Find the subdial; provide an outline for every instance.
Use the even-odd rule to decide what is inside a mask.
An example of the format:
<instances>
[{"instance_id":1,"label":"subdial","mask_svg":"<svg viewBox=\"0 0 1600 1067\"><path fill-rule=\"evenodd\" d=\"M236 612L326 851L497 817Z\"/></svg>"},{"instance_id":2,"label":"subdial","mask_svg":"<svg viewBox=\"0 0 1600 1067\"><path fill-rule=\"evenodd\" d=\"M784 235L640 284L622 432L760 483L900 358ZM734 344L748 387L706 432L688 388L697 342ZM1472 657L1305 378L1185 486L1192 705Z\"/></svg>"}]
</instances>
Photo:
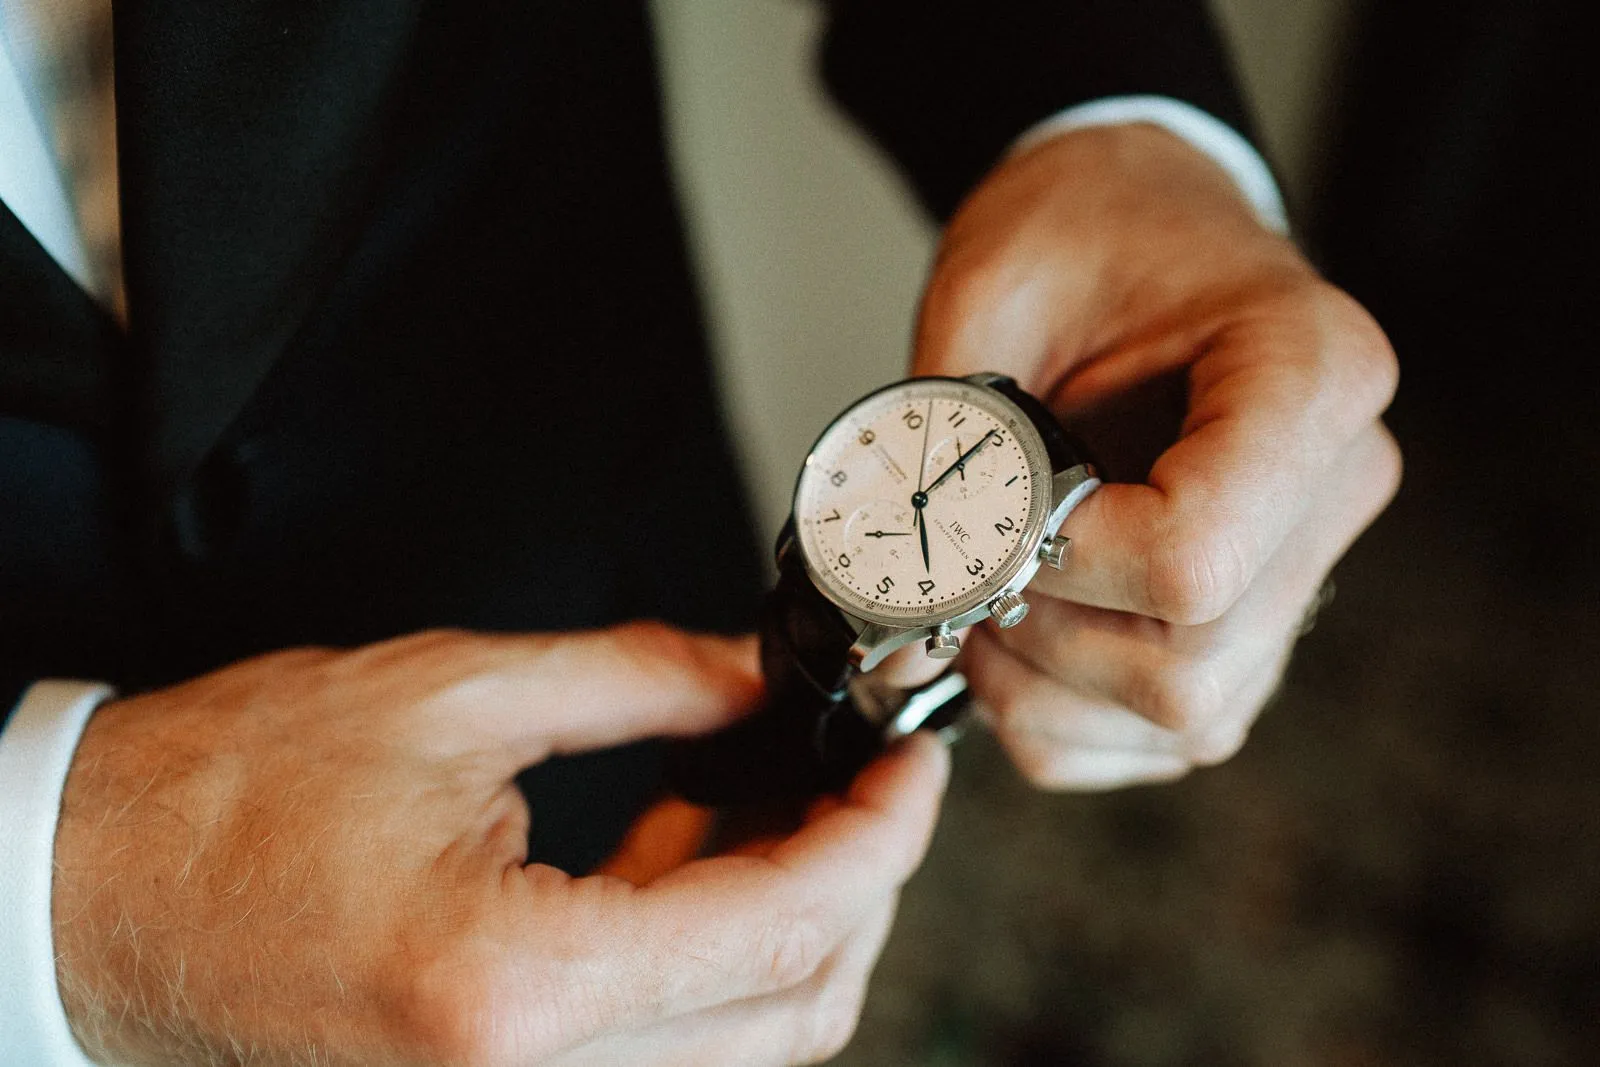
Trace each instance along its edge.
<instances>
[{"instance_id":1,"label":"subdial","mask_svg":"<svg viewBox=\"0 0 1600 1067\"><path fill-rule=\"evenodd\" d=\"M947 495L960 499L971 499L980 495L993 484L999 461L999 449L990 445L968 459L961 468L951 474L939 488L938 495ZM976 432L969 436L957 433L945 438L930 450L927 468L930 478L935 478L957 461L960 456L979 442L982 433Z\"/></svg>"},{"instance_id":2,"label":"subdial","mask_svg":"<svg viewBox=\"0 0 1600 1067\"><path fill-rule=\"evenodd\" d=\"M914 513L908 502L895 502L885 499L878 499L859 506L847 519L844 534L846 548L852 559L870 560L889 565L910 559L912 554L918 551L913 523Z\"/></svg>"}]
</instances>

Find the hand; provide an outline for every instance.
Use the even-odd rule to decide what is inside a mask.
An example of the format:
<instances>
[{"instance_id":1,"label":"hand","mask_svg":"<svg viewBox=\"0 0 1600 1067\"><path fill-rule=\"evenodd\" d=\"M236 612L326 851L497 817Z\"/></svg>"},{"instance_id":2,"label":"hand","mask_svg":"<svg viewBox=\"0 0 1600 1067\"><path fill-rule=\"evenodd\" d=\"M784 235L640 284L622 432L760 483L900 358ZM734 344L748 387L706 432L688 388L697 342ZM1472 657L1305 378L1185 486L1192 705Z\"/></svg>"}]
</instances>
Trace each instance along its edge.
<instances>
[{"instance_id":1,"label":"hand","mask_svg":"<svg viewBox=\"0 0 1600 1067\"><path fill-rule=\"evenodd\" d=\"M1027 777L1046 787L1102 787L1171 778L1233 754L1280 679L1303 614L1335 562L1393 496L1401 473L1398 449L1379 419L1396 387L1396 360L1377 324L1351 299L1320 279L1289 241L1263 229L1226 174L1186 143L1156 127L1138 125L1067 133L1004 162L980 185L947 228L920 314L914 371L955 376L986 369L1011 374L1068 419L1088 423L1096 411L1121 407L1116 429L1160 417L1160 408L1137 405L1164 376L1187 375L1187 394L1151 465L1135 463L1125 483L1105 485L1072 514L1063 530L1073 543L1064 571L1042 570L1029 589L1030 618L1010 631L983 628L966 640L966 670L1001 739ZM1100 449L1113 477L1122 457Z\"/></svg>"},{"instance_id":2,"label":"hand","mask_svg":"<svg viewBox=\"0 0 1600 1067\"><path fill-rule=\"evenodd\" d=\"M846 798L817 808L794 835L739 854L694 860L704 813L666 804L643 817L605 873L580 879L525 861L530 814L511 780L519 769L547 758L652 735L697 733L728 724L760 697L752 644L637 625L581 635L497 637L427 632L350 652L292 650L241 663L177 687L106 705L91 719L67 783L56 849L54 924L62 991L75 1032L93 1056L128 1064L217 1063L792 1064L833 1054L849 1035L901 885L922 857L935 816L947 762L936 744L903 745L864 771Z\"/></svg>"}]
</instances>

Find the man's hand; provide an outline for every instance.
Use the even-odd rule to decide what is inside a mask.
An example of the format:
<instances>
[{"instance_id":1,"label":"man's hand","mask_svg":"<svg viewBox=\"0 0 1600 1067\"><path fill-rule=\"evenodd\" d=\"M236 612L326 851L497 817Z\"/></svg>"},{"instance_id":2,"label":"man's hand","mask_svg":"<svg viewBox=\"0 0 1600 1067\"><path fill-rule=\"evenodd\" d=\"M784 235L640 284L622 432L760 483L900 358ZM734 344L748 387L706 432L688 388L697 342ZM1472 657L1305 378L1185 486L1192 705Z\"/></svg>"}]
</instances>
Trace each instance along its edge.
<instances>
[{"instance_id":1,"label":"man's hand","mask_svg":"<svg viewBox=\"0 0 1600 1067\"><path fill-rule=\"evenodd\" d=\"M1186 409L1169 418L1159 457L1134 463L1125 483L1104 485L1073 513L1064 530L1073 542L1064 571L1042 570L1029 589L1034 611L1014 630L979 629L967 642L966 668L1001 740L1030 779L1046 787L1103 787L1170 778L1233 754L1279 681L1304 614L1331 567L1394 495L1400 477L1400 452L1379 419L1396 389L1397 362L1379 327L1349 297L1321 280L1289 241L1263 228L1226 174L1183 141L1151 125L1067 133L1002 163L961 207L944 238L920 316L914 371L956 375L988 370L1011 374L1071 422L1119 407L1119 437L1164 417L1158 406L1141 411L1135 400L1167 375L1187 375ZM1114 477L1130 457L1101 454Z\"/></svg>"},{"instance_id":2,"label":"man's hand","mask_svg":"<svg viewBox=\"0 0 1600 1067\"><path fill-rule=\"evenodd\" d=\"M93 1056L121 1063L791 1064L829 1057L847 1040L902 885L925 852L946 773L946 756L925 738L897 749L865 770L845 799L818 806L794 835L731 855L694 860L705 819L686 805L664 805L643 817L606 873L580 879L525 861L530 813L511 779L542 759L648 736L696 734L728 724L760 697L753 645L640 625L576 636L496 637L430 632L345 653L305 649L264 656L167 690L107 705L90 721L67 784L56 850L54 921L61 987L76 1034Z\"/></svg>"}]
</instances>

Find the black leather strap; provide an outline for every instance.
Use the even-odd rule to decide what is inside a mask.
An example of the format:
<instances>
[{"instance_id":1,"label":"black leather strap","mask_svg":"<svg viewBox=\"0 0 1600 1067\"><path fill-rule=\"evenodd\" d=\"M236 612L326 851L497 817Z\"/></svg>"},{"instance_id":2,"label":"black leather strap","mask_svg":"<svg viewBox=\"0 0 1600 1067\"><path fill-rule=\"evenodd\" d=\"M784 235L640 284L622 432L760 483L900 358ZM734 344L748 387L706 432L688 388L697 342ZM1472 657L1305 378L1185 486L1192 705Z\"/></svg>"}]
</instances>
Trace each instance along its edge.
<instances>
[{"instance_id":1,"label":"black leather strap","mask_svg":"<svg viewBox=\"0 0 1600 1067\"><path fill-rule=\"evenodd\" d=\"M822 595L806 573L792 535L780 540L778 581L765 599L761 630L761 659L768 686L783 690L794 689L798 697L815 697L835 703L845 698L845 690L855 670L848 656L857 634L845 623L838 609Z\"/></svg>"},{"instance_id":2,"label":"black leather strap","mask_svg":"<svg viewBox=\"0 0 1600 1067\"><path fill-rule=\"evenodd\" d=\"M720 806L814 796L843 788L883 746L878 732L850 705L848 685L857 672L848 655L856 636L836 608L815 588L787 531L779 546L779 579L764 601L760 632L762 669L767 685L767 702L760 712L716 735L672 746L668 758L668 781L673 790L693 802Z\"/></svg>"},{"instance_id":3,"label":"black leather strap","mask_svg":"<svg viewBox=\"0 0 1600 1067\"><path fill-rule=\"evenodd\" d=\"M1081 442L1065 430L1052 413L1036 397L1020 388L1012 378L1000 377L988 382L989 386L1019 407L1035 426L1044 442L1053 470L1059 472L1078 465L1092 462L1088 452Z\"/></svg>"}]
</instances>

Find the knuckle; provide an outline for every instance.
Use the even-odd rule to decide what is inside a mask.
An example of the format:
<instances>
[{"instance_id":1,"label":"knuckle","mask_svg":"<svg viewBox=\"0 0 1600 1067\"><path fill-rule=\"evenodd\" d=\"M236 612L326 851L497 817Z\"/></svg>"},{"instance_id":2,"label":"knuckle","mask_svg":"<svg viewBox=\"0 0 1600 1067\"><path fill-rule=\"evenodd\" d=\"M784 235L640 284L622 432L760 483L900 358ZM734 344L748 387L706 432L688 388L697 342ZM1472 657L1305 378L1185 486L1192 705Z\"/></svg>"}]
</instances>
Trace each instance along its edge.
<instances>
[{"instance_id":1,"label":"knuckle","mask_svg":"<svg viewBox=\"0 0 1600 1067\"><path fill-rule=\"evenodd\" d=\"M458 628L436 627L395 638L382 643L379 647L400 655L437 657L450 654L470 636L467 631Z\"/></svg>"},{"instance_id":2,"label":"knuckle","mask_svg":"<svg viewBox=\"0 0 1600 1067\"><path fill-rule=\"evenodd\" d=\"M759 957L763 965L761 983L767 992L789 989L810 979L820 968L827 953L829 939L822 925L817 921L802 917L786 917L773 922L760 940Z\"/></svg>"},{"instance_id":3,"label":"knuckle","mask_svg":"<svg viewBox=\"0 0 1600 1067\"><path fill-rule=\"evenodd\" d=\"M1197 766L1215 766L1232 758L1243 748L1248 732L1242 725L1232 723L1221 723L1211 729L1197 732L1185 740L1185 755L1191 763Z\"/></svg>"},{"instance_id":4,"label":"knuckle","mask_svg":"<svg viewBox=\"0 0 1600 1067\"><path fill-rule=\"evenodd\" d=\"M854 1007L840 998L824 998L819 1008L813 1009L796 1059L804 1064L820 1064L841 1054L855 1034L859 1015Z\"/></svg>"},{"instance_id":5,"label":"knuckle","mask_svg":"<svg viewBox=\"0 0 1600 1067\"><path fill-rule=\"evenodd\" d=\"M799 1013L798 1031L792 1058L795 1063L810 1064L822 1063L840 1054L853 1038L859 1022L859 998L853 995L827 994L818 997Z\"/></svg>"},{"instance_id":6,"label":"knuckle","mask_svg":"<svg viewBox=\"0 0 1600 1067\"><path fill-rule=\"evenodd\" d=\"M1225 708L1220 682L1215 673L1204 664L1184 664L1135 673L1130 684L1129 705L1133 711L1156 724L1189 737L1208 733L1217 726Z\"/></svg>"},{"instance_id":7,"label":"knuckle","mask_svg":"<svg viewBox=\"0 0 1600 1067\"><path fill-rule=\"evenodd\" d=\"M1321 289L1326 316L1340 340L1339 350L1349 380L1347 388L1364 415L1373 415L1387 408L1392 401L1398 388L1400 371L1398 358L1385 332L1369 312L1355 299L1338 287L1324 283Z\"/></svg>"},{"instance_id":8,"label":"knuckle","mask_svg":"<svg viewBox=\"0 0 1600 1067\"><path fill-rule=\"evenodd\" d=\"M1382 511L1399 491L1404 475L1404 457L1397 439L1387 428L1378 424L1378 440L1375 476L1380 498L1377 510Z\"/></svg>"},{"instance_id":9,"label":"knuckle","mask_svg":"<svg viewBox=\"0 0 1600 1067\"><path fill-rule=\"evenodd\" d=\"M687 634L659 620L646 619L627 622L619 626L615 632L624 639L627 647L652 653L669 658L676 658L689 655L693 650L693 646Z\"/></svg>"},{"instance_id":10,"label":"knuckle","mask_svg":"<svg viewBox=\"0 0 1600 1067\"><path fill-rule=\"evenodd\" d=\"M1177 529L1153 556L1148 566L1146 600L1155 617L1179 625L1194 626L1214 621L1225 613L1243 591L1252 571L1251 554L1247 551L1243 536L1227 526L1207 532L1196 532L1186 528Z\"/></svg>"},{"instance_id":11,"label":"knuckle","mask_svg":"<svg viewBox=\"0 0 1600 1067\"><path fill-rule=\"evenodd\" d=\"M429 1062L445 1062L462 1067L498 1067L523 1050L509 1048L507 1038L512 1031L503 1016L509 1010L498 977L481 968L456 959L440 959L418 969L403 987L398 1000L402 1042L418 1051ZM519 1015L529 1018L527 1003L519 1005ZM556 1042L550 1041L546 1047L556 1047Z\"/></svg>"},{"instance_id":12,"label":"knuckle","mask_svg":"<svg viewBox=\"0 0 1600 1067\"><path fill-rule=\"evenodd\" d=\"M1054 791L1068 788L1072 783L1066 771L1065 761L1054 747L1030 737L1023 737L1012 731L1002 731L999 736L1002 744L1019 774L1031 785L1040 789Z\"/></svg>"},{"instance_id":13,"label":"knuckle","mask_svg":"<svg viewBox=\"0 0 1600 1067\"><path fill-rule=\"evenodd\" d=\"M1026 715L1024 699L1015 686L1006 686L983 692L982 709L995 730L1002 733L1015 730Z\"/></svg>"}]
</instances>

